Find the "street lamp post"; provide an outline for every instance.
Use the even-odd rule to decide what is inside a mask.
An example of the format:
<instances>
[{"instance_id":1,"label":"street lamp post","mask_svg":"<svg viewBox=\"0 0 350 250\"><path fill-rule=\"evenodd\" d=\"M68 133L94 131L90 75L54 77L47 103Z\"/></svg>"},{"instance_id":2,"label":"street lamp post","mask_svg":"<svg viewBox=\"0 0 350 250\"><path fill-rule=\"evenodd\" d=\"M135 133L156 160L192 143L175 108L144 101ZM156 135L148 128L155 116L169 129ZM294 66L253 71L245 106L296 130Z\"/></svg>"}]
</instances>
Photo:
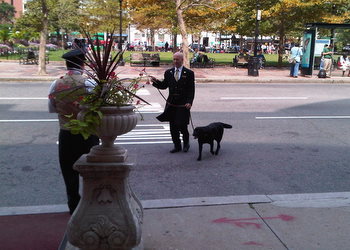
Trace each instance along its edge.
<instances>
[{"instance_id":1,"label":"street lamp post","mask_svg":"<svg viewBox=\"0 0 350 250\"><path fill-rule=\"evenodd\" d=\"M120 7L119 12L119 37L118 48L120 52L122 49L122 4L123 0L119 0ZM123 54L121 54L121 59L119 65L119 66L123 66L125 65L125 61L123 59Z\"/></svg>"},{"instance_id":2,"label":"street lamp post","mask_svg":"<svg viewBox=\"0 0 350 250\"><path fill-rule=\"evenodd\" d=\"M123 0L119 0L120 5L119 16L119 40L118 49L121 50L122 50L122 4Z\"/></svg>"},{"instance_id":3,"label":"street lamp post","mask_svg":"<svg viewBox=\"0 0 350 250\"><path fill-rule=\"evenodd\" d=\"M259 76L259 60L257 56L257 45L259 33L259 22L261 19L261 10L259 10L260 5L258 1L260 0L257 0L256 6L256 10L255 29L254 50L254 56L252 57L250 57L248 65L248 75L251 76Z\"/></svg>"}]
</instances>

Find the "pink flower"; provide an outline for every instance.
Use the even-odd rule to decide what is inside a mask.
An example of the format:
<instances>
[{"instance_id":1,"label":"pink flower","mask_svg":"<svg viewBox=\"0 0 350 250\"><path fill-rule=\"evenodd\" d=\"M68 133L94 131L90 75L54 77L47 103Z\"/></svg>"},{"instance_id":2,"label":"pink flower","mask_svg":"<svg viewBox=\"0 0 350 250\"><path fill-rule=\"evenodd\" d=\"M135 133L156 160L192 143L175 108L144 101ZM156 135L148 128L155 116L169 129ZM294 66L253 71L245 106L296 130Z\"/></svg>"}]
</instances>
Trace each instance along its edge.
<instances>
[{"instance_id":1,"label":"pink flower","mask_svg":"<svg viewBox=\"0 0 350 250\"><path fill-rule=\"evenodd\" d=\"M70 76L71 76L75 73L72 71L68 71L67 75L68 74Z\"/></svg>"},{"instance_id":2,"label":"pink flower","mask_svg":"<svg viewBox=\"0 0 350 250\"><path fill-rule=\"evenodd\" d=\"M140 100L137 100L136 105L138 105L142 102Z\"/></svg>"},{"instance_id":3,"label":"pink flower","mask_svg":"<svg viewBox=\"0 0 350 250\"><path fill-rule=\"evenodd\" d=\"M148 85L151 84L150 80L147 80L146 84Z\"/></svg>"},{"instance_id":4,"label":"pink flower","mask_svg":"<svg viewBox=\"0 0 350 250\"><path fill-rule=\"evenodd\" d=\"M139 87L138 83L137 85L136 83L133 87L134 89L138 89Z\"/></svg>"}]
</instances>

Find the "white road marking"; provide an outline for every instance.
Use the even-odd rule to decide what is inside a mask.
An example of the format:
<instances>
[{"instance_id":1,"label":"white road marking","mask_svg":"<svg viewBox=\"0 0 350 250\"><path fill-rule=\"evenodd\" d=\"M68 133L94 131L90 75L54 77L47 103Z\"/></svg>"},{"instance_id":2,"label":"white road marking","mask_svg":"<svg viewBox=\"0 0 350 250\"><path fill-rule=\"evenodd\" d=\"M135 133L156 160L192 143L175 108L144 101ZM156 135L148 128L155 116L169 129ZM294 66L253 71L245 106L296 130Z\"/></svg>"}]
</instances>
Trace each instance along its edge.
<instances>
[{"instance_id":1,"label":"white road marking","mask_svg":"<svg viewBox=\"0 0 350 250\"><path fill-rule=\"evenodd\" d=\"M137 89L136 95L143 96L150 95L150 92L146 89L142 88L138 90Z\"/></svg>"},{"instance_id":2,"label":"white road marking","mask_svg":"<svg viewBox=\"0 0 350 250\"><path fill-rule=\"evenodd\" d=\"M163 112L163 109L159 103L151 103L151 105L146 105L142 107L140 107L136 113L140 112L142 114L158 114ZM58 122L58 119L13 119L11 120L7 119L3 119L5 120L0 120L0 123L7 123L26 122ZM153 126L155 125L151 125L149 126Z\"/></svg>"},{"instance_id":3,"label":"white road marking","mask_svg":"<svg viewBox=\"0 0 350 250\"><path fill-rule=\"evenodd\" d=\"M159 113L163 112L163 109L159 103L149 103L152 105L145 105L139 108L138 109L139 112L144 114L149 113Z\"/></svg>"},{"instance_id":4,"label":"white road marking","mask_svg":"<svg viewBox=\"0 0 350 250\"><path fill-rule=\"evenodd\" d=\"M0 123L4 123L19 122L58 122L58 119L31 119L21 120L15 119L17 120L0 120Z\"/></svg>"},{"instance_id":5,"label":"white road marking","mask_svg":"<svg viewBox=\"0 0 350 250\"><path fill-rule=\"evenodd\" d=\"M120 136L118 136L114 144L121 145L127 145L150 144L169 144L173 143L171 139L170 133L170 129L168 124L141 124L136 126L136 128L129 132ZM58 144L58 141L55 142Z\"/></svg>"},{"instance_id":6,"label":"white road marking","mask_svg":"<svg viewBox=\"0 0 350 250\"><path fill-rule=\"evenodd\" d=\"M350 116L282 116L280 117L255 117L255 119L261 120L284 119L350 119Z\"/></svg>"},{"instance_id":7,"label":"white road marking","mask_svg":"<svg viewBox=\"0 0 350 250\"><path fill-rule=\"evenodd\" d=\"M172 143L170 133L170 128L168 124L155 124L151 125L147 125L147 127L144 127L147 129L139 129L144 125L141 125L137 127L133 130L126 134L117 137L115 144L121 144L119 145L125 144L134 144L132 145L141 144L165 144ZM155 128L147 128L151 126Z\"/></svg>"},{"instance_id":8,"label":"white road marking","mask_svg":"<svg viewBox=\"0 0 350 250\"><path fill-rule=\"evenodd\" d=\"M149 144L170 144L174 142L171 141L152 141L148 142L119 142L114 144L123 145L134 145Z\"/></svg>"},{"instance_id":9,"label":"white road marking","mask_svg":"<svg viewBox=\"0 0 350 250\"><path fill-rule=\"evenodd\" d=\"M304 100L309 99L309 97L220 97L220 100Z\"/></svg>"},{"instance_id":10,"label":"white road marking","mask_svg":"<svg viewBox=\"0 0 350 250\"><path fill-rule=\"evenodd\" d=\"M0 97L0 100L46 100L49 98L47 97Z\"/></svg>"},{"instance_id":11,"label":"white road marking","mask_svg":"<svg viewBox=\"0 0 350 250\"><path fill-rule=\"evenodd\" d=\"M0 97L0 100L46 100L48 99L47 95L46 97ZM141 96L145 96L150 95L150 92L146 89L141 89L137 91L136 94L137 95Z\"/></svg>"}]
</instances>

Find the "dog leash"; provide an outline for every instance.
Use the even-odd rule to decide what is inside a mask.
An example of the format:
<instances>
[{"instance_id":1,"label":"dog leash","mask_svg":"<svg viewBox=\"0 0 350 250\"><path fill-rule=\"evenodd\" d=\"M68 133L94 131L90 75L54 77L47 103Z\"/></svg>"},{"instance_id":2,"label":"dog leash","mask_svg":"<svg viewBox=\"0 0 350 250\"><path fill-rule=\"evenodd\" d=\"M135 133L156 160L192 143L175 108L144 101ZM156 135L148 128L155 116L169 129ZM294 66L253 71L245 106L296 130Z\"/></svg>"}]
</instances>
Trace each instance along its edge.
<instances>
[{"instance_id":1,"label":"dog leash","mask_svg":"<svg viewBox=\"0 0 350 250\"><path fill-rule=\"evenodd\" d=\"M185 105L177 105L169 103L167 100L158 88L157 89L158 91L162 97L165 101L167 105L174 107L185 107ZM194 127L191 114L190 109L189 112L189 117L191 125L191 126L194 132Z\"/></svg>"}]
</instances>

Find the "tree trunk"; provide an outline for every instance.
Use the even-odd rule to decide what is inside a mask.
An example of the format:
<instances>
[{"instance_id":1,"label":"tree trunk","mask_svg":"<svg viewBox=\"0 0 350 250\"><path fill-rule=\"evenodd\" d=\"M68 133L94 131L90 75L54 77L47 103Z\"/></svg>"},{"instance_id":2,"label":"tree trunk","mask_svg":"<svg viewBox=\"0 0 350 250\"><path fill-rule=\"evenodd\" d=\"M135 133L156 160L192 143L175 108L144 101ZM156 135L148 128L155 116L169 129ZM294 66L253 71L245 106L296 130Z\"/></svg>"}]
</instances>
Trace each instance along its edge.
<instances>
[{"instance_id":1,"label":"tree trunk","mask_svg":"<svg viewBox=\"0 0 350 250\"><path fill-rule=\"evenodd\" d=\"M239 42L240 50L243 50L243 37L240 33L240 38Z\"/></svg>"},{"instance_id":2,"label":"tree trunk","mask_svg":"<svg viewBox=\"0 0 350 250\"><path fill-rule=\"evenodd\" d=\"M45 75L47 74L46 69L45 52L46 54L46 40L48 32L48 12L46 0L41 0L43 16L42 23L42 29L40 33L40 37L39 56L39 62L38 75Z\"/></svg>"},{"instance_id":3,"label":"tree trunk","mask_svg":"<svg viewBox=\"0 0 350 250\"><path fill-rule=\"evenodd\" d=\"M155 33L154 29L150 29L150 46L152 46L154 52L155 42Z\"/></svg>"},{"instance_id":4,"label":"tree trunk","mask_svg":"<svg viewBox=\"0 0 350 250\"><path fill-rule=\"evenodd\" d=\"M61 37L62 39L61 44L64 51L65 43L65 35L64 35L66 32L66 30L62 29L62 32Z\"/></svg>"},{"instance_id":5,"label":"tree trunk","mask_svg":"<svg viewBox=\"0 0 350 250\"><path fill-rule=\"evenodd\" d=\"M282 20L281 25L279 31L279 41L278 58L278 67L282 67L283 54L284 50L285 36L284 22Z\"/></svg>"},{"instance_id":6,"label":"tree trunk","mask_svg":"<svg viewBox=\"0 0 350 250\"><path fill-rule=\"evenodd\" d=\"M198 41L198 50L200 51L201 37L201 33L198 33L198 37L197 35Z\"/></svg>"},{"instance_id":7,"label":"tree trunk","mask_svg":"<svg viewBox=\"0 0 350 250\"><path fill-rule=\"evenodd\" d=\"M175 32L173 32L172 36L173 34L173 52L174 54L177 50L177 33Z\"/></svg>"},{"instance_id":8,"label":"tree trunk","mask_svg":"<svg viewBox=\"0 0 350 250\"><path fill-rule=\"evenodd\" d=\"M189 68L189 47L188 49L189 44L188 41L186 28L183 16L183 12L180 5L181 5L181 0L176 0L176 10L178 22L180 30L182 37L182 52L184 56L184 66Z\"/></svg>"}]
</instances>

